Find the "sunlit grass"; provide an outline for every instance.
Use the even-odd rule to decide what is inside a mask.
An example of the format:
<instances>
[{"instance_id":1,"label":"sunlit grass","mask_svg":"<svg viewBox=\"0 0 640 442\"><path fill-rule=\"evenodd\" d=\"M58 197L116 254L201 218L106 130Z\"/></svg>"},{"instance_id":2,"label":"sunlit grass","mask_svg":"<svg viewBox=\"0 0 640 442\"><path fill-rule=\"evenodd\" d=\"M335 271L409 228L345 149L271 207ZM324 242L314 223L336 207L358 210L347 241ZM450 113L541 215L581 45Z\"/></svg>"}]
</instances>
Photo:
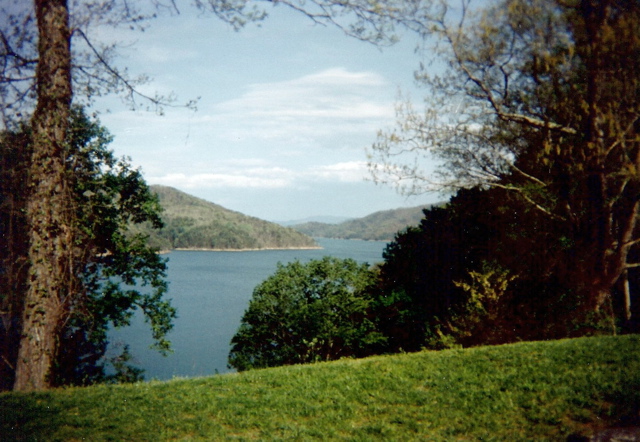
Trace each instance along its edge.
<instances>
[{"instance_id":1,"label":"sunlit grass","mask_svg":"<svg viewBox=\"0 0 640 442\"><path fill-rule=\"evenodd\" d=\"M62 390L36 394L0 394L0 439L91 440L224 439L333 439L370 440L374 439L421 440L483 439L487 440L564 439L571 434L588 434L595 429L622 424L638 415L640 408L640 336L590 338L390 356L252 371L204 378Z\"/></svg>"}]
</instances>

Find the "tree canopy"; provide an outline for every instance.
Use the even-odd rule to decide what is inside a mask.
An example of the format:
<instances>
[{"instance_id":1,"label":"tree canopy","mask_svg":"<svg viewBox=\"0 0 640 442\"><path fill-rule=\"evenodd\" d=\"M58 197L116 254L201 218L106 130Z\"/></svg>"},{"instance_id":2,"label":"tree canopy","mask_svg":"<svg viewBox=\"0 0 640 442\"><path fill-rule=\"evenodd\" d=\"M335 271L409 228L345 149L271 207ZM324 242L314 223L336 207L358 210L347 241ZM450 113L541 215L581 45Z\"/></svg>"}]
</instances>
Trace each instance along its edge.
<instances>
[{"instance_id":1,"label":"tree canopy","mask_svg":"<svg viewBox=\"0 0 640 442\"><path fill-rule=\"evenodd\" d=\"M374 323L369 315L371 299L368 288L375 280L376 273L365 264L359 264L353 260L326 257L306 263L295 261L285 265L279 264L276 272L256 287L249 305L243 316L239 330L231 341L232 347L229 357L229 365L239 370L336 359L349 356L363 356L370 353L372 348L381 341L381 335L376 331Z\"/></svg>"},{"instance_id":2,"label":"tree canopy","mask_svg":"<svg viewBox=\"0 0 640 442\"><path fill-rule=\"evenodd\" d=\"M149 222L159 227L161 209L155 196L150 191L139 170L132 169L125 159L117 159L107 147L112 138L105 129L86 115L82 109L76 107L71 116L69 148L65 161L71 186L70 196L76 209L73 216L76 233L68 270L78 275L78 285L62 301L60 322L56 331L57 346L65 350L56 353L49 382L53 385L89 383L106 379L105 371L108 327L126 325L137 309L149 320L157 348L164 352L170 350L166 336L176 312L166 299L165 260L146 244L146 236L128 234L130 224ZM24 210L26 199L25 185L30 151L32 147L31 128L27 125L17 132L3 132L0 144L0 158L2 181L0 214L2 218L2 247L4 251L0 276L2 317L0 354L2 361L2 389L10 388L14 378L24 302L21 294L28 282L28 256L27 223Z\"/></svg>"},{"instance_id":3,"label":"tree canopy","mask_svg":"<svg viewBox=\"0 0 640 442\"><path fill-rule=\"evenodd\" d=\"M426 65L416 76L428 91L425 113L418 113L409 102L398 105L398 127L382 134L371 152L373 173L380 181L393 182L406 192L429 190L449 191L473 187L505 189L547 219L545 227L567 249L564 256L570 259L562 276L573 291L580 293L575 307L584 314L609 312L614 289L638 263L630 260L630 252L638 243L637 229L640 183L640 57L640 6L635 0L504 0L476 9L471 1L462 1L462 9L455 9L445 2L434 4L423 30L438 41L438 51L448 66L444 72L435 75ZM435 174L429 174L424 160L439 160L441 167Z\"/></svg>"},{"instance_id":4,"label":"tree canopy","mask_svg":"<svg viewBox=\"0 0 640 442\"><path fill-rule=\"evenodd\" d=\"M454 344L465 346L511 342L522 340L557 339L611 331L609 319L580 313L580 304L585 301L566 276L572 272L573 250L564 238L563 233L550 228L551 221L506 189L480 189L460 190L446 206L425 210L425 216L420 225L398 233L385 249L378 292L374 305L379 329L388 339L388 351L415 351L424 348L443 348ZM621 291L616 286L613 302L614 312L622 319L617 326L624 326Z\"/></svg>"}]
</instances>

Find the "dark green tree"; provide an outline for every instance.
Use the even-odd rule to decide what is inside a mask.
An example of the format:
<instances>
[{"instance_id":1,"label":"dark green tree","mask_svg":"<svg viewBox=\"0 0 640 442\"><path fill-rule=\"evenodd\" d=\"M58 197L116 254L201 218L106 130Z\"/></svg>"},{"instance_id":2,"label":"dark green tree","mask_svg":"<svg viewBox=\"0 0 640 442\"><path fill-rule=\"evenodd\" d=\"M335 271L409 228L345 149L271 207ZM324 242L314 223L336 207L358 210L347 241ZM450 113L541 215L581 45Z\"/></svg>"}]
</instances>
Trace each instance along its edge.
<instances>
[{"instance_id":1,"label":"dark green tree","mask_svg":"<svg viewBox=\"0 0 640 442\"><path fill-rule=\"evenodd\" d=\"M451 345L467 346L577 336L610 329L596 317L586 318L575 314L582 300L570 277L574 270L575 252L568 233L558 229L554 222L506 189L472 189L459 191L446 206L425 210L425 216L420 225L399 233L385 249L378 290L374 304L379 329L388 339L387 351L415 351L424 347L439 348ZM619 312L624 311L624 305L620 301L613 306ZM632 271L632 283L636 283L637 274Z\"/></svg>"},{"instance_id":2,"label":"dark green tree","mask_svg":"<svg viewBox=\"0 0 640 442\"><path fill-rule=\"evenodd\" d=\"M419 226L409 228L397 234L394 240L388 244L383 254L384 262L380 268L380 281L374 309L380 329L388 339L388 351L417 351L427 345L427 335L432 328L443 321L448 321L453 313L466 299L465 293L453 282L463 279L469 270L479 269L483 261L487 259L500 234L499 227L491 215L491 207L485 192L475 189L461 192L447 205L424 210L424 217Z\"/></svg>"},{"instance_id":3,"label":"dark green tree","mask_svg":"<svg viewBox=\"0 0 640 442\"><path fill-rule=\"evenodd\" d=\"M423 36L436 36L447 70L434 74L427 65L418 73L418 80L429 89L425 113L416 112L409 103L398 106L398 129L382 134L372 152L372 168L381 181L392 181L410 192L427 189L454 190L476 186L505 189L548 219L546 226L566 250L563 273L556 273L572 291L567 303L572 302L575 317L590 321L589 317L600 316L616 332L612 307L617 287L638 264L630 258L639 241L637 229L640 200L640 144L638 116L640 105L640 6L636 0L504 0L488 6L465 0L457 10L447 1L433 2L421 25ZM436 158L442 166L434 175L425 167L425 162ZM626 312L617 319L629 319L632 296L627 295Z\"/></svg>"},{"instance_id":4,"label":"dark green tree","mask_svg":"<svg viewBox=\"0 0 640 442\"><path fill-rule=\"evenodd\" d=\"M382 340L369 314L371 299L369 290L376 278L376 272L364 264L358 264L355 260L326 257L320 260L313 260L305 264L297 261L285 265L279 264L277 271L255 289L250 304L243 316L240 328L231 341L232 347L229 357L229 365L239 370L329 360L352 356L361 357L369 354Z\"/></svg>"},{"instance_id":5,"label":"dark green tree","mask_svg":"<svg viewBox=\"0 0 640 442\"><path fill-rule=\"evenodd\" d=\"M164 297L166 289L164 260L146 244L146 237L127 233L131 224L148 222L157 227L162 225L157 197L151 193L139 171L131 168L125 159L117 160L107 146L111 138L107 131L78 108L74 108L69 123L69 149L65 161L68 182L72 185L71 200L76 210L73 217L76 234L69 268L79 277L74 292L66 294L60 307L62 317L55 339L57 346L49 381L50 385L85 384L106 379L104 369L108 327L127 325L136 309L140 309L150 323L157 348L165 353L170 347L165 335L171 329L175 311ZM20 333L23 304L20 294L27 281L28 274L24 269L28 260L27 222L24 211L27 164L32 144L30 127L24 127L20 132L4 132L0 148L3 181L1 213L3 233L2 238L3 259L0 277L2 313L2 388L10 388L14 377ZM119 367L124 368L128 353L126 347L123 355L115 357Z\"/></svg>"}]
</instances>

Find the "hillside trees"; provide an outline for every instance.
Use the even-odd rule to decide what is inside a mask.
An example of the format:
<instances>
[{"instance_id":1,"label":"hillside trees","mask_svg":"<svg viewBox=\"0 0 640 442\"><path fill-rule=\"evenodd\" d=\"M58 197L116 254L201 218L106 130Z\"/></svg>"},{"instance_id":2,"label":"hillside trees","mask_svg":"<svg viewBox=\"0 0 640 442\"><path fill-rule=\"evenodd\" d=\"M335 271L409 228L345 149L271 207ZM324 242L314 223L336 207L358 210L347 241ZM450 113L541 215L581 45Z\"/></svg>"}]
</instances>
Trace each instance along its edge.
<instances>
[{"instance_id":1,"label":"hillside trees","mask_svg":"<svg viewBox=\"0 0 640 442\"><path fill-rule=\"evenodd\" d=\"M358 264L354 260L326 257L320 260L313 260L305 264L295 261L285 265L279 264L277 271L256 287L249 305L243 316L239 330L231 341L232 347L229 357L229 365L239 370L336 359L349 356L361 357L371 353L376 346L381 343L382 338L369 314L371 300L370 287L375 281L376 273L365 264Z\"/></svg>"},{"instance_id":2,"label":"hillside trees","mask_svg":"<svg viewBox=\"0 0 640 442\"><path fill-rule=\"evenodd\" d=\"M428 31L439 38L438 50L447 63L446 71L436 76L425 67L417 76L430 92L425 114L418 113L408 102L398 105L398 129L381 134L372 151L372 171L379 181L396 182L404 191L451 190L476 186L507 190L542 216L554 242L546 247L561 246L565 267L560 274L573 297L574 315L609 314L615 287L637 263L629 260L631 250L639 243L636 233L640 185L640 31L640 5L634 0L579 0L564 2L549 0L506 0L485 9L473 9L471 2L463 2L462 11L443 3L431 11ZM438 159L442 167L434 174L426 175L425 160ZM624 317L629 318L631 308L628 304Z\"/></svg>"},{"instance_id":3,"label":"hillside trees","mask_svg":"<svg viewBox=\"0 0 640 442\"><path fill-rule=\"evenodd\" d=\"M151 222L158 227L162 224L159 217L160 206L137 170L132 169L125 160L116 160L106 146L112 138L98 123L89 119L81 109L72 109L65 162L70 190L69 194L75 210L73 214L75 234L73 255L69 256L68 271L77 276L77 286L61 300L60 311L61 317L54 338L59 351L53 353L47 381L51 385L88 383L104 379L103 360L107 343L108 325L126 325L136 309L140 309L150 323L157 347L163 352L169 349L165 334L170 330L175 311L163 297L166 291L164 260L146 245L145 236L127 234L129 223ZM20 295L28 283L28 244L24 190L30 155L33 146L32 133L28 125L19 131L3 133L0 145L2 181L0 214L2 218L2 271L0 275L2 320L0 353L3 390L11 387L17 365L21 325L25 304Z\"/></svg>"}]
</instances>

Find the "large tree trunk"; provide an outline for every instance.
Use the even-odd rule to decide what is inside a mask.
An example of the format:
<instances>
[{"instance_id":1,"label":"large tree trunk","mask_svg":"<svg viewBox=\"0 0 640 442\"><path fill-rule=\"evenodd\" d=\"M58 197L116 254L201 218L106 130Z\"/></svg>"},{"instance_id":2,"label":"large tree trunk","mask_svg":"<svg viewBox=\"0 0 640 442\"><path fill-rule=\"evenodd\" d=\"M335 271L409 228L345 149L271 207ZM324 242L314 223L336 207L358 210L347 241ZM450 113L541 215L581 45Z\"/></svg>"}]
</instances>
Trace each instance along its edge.
<instances>
[{"instance_id":1,"label":"large tree trunk","mask_svg":"<svg viewBox=\"0 0 640 442\"><path fill-rule=\"evenodd\" d=\"M583 198L588 207L584 214L588 226L586 236L593 248L585 280L590 283L588 305L597 313L608 307L612 320L612 329L615 334L615 320L612 305L613 290L627 271L627 259L632 246L636 228L639 207L637 195L638 167L640 154L631 141L634 137L631 128L636 126L634 113L618 106L618 100L630 100L629 96L638 92L633 88L625 92L626 82L635 87L637 79L632 63L621 63L622 54L618 55L616 51L620 51L608 36L624 30L625 26L613 15L612 2L608 0L582 0L578 7L584 21L584 39L581 54L585 64L587 113L584 119L583 131L585 136L582 155L587 158L591 176L587 178L587 191ZM610 170L610 164L617 164L617 170ZM615 146L625 146L620 152ZM589 257L589 249L584 253Z\"/></svg>"},{"instance_id":2,"label":"large tree trunk","mask_svg":"<svg viewBox=\"0 0 640 442\"><path fill-rule=\"evenodd\" d=\"M14 386L14 390L37 390L49 387L51 382L50 375L52 365L56 359L58 334L64 315L65 298L72 294L75 284L73 268L73 222L74 212L68 186L65 162L66 139L72 93L69 18L67 0L34 0L39 34L38 46L39 58L36 74L38 99L32 122L34 141L30 168L29 193L27 208L30 271L27 291L25 295L21 337Z\"/></svg>"},{"instance_id":3,"label":"large tree trunk","mask_svg":"<svg viewBox=\"0 0 640 442\"><path fill-rule=\"evenodd\" d=\"M609 314L611 321L612 331L615 335L616 329L615 313L613 306L613 296L614 288L622 282L624 290L624 316L620 319L627 320L630 314L631 303L627 275L629 254L633 243L638 222L638 211L640 207L640 202L636 200L632 194L621 194L621 202L616 207L603 205L601 217L606 217L612 221L605 223L595 223L594 231L595 245L592 260L592 265L587 268L587 274L585 281L589 282L590 293L587 304L593 312ZM592 202L597 198L591 198Z\"/></svg>"}]
</instances>

